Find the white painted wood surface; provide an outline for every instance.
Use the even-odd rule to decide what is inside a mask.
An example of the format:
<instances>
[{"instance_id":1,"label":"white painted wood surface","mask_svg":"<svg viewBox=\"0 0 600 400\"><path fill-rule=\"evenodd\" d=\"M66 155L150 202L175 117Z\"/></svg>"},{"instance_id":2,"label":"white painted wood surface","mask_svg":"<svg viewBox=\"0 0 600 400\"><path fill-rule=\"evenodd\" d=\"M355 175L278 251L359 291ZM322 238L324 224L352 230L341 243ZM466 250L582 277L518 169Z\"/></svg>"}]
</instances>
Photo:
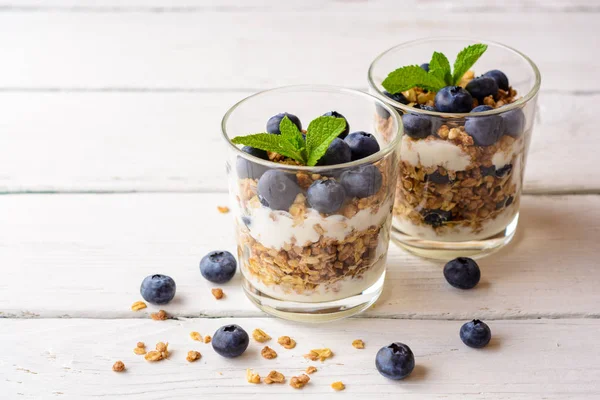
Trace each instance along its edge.
<instances>
[{"instance_id":1,"label":"white painted wood surface","mask_svg":"<svg viewBox=\"0 0 600 400\"><path fill-rule=\"evenodd\" d=\"M4 352L0 365L1 385L12 393L21 393L20 399L56 398L61 399L101 398L184 399L194 398L229 399L236 397L254 399L277 399L295 397L363 399L376 397L386 399L562 399L597 399L600 379L600 346L590 346L600 328L600 321L580 319L515 321L493 321L489 323L494 336L488 348L477 350L463 346L458 334L462 321L437 321L369 320L352 319L333 324L309 326L262 318L196 319L160 322L145 320L0 320L0 339L9 352ZM262 328L275 339L266 343L278 353L277 359L265 360L259 355L263 345L252 340L246 353L238 359L223 359L211 350L211 345L195 342L188 337L192 330L211 335L217 328L228 323L237 323L250 332L255 328ZM409 345L414 352L417 365L412 375L404 381L390 381L379 375L374 367L374 359L377 349L398 340ZM245 371L250 367L263 376L274 370L281 371L288 379L303 372L309 364L318 368L305 388L296 390L287 385L253 385L246 382ZM172 352L170 359L151 364L132 352L138 340L152 348L159 341L168 341ZM311 348L330 347L335 355L321 364L302 358ZM288 351L276 343L276 337L288 334L297 341L297 347ZM198 350L204 357L191 365L185 359L188 350ZM116 360L122 360L128 369L119 375L110 369ZM331 383L342 380L347 386L343 393L335 393L330 387ZM365 341L365 350L354 349L350 343L359 337Z\"/></svg>"},{"instance_id":2,"label":"white painted wood surface","mask_svg":"<svg viewBox=\"0 0 600 400\"><path fill-rule=\"evenodd\" d=\"M599 116L592 105L598 103L600 62L594 40L599 34L600 3L595 0L514 0L478 2L462 0L287 1L179 0L0 0L0 318L0 341L6 345L0 360L0 399L91 398L169 399L174 398L277 398L310 394L318 397L432 399L596 399L600 397L600 346L597 342L600 298L596 248L600 237L600 185L597 162ZM439 263L420 260L390 246L388 283L378 304L358 318L327 325L307 326L266 318L242 296L238 277L225 286L226 298L217 302L197 270L201 255L216 248L235 249L230 216L217 213L216 206L227 203L218 124L227 107L254 91L284 84L324 83L366 88L366 68L374 55L399 42L429 35L475 35L517 47L537 61L543 75L539 116L528 163L520 229L513 244L500 253L482 260L483 282L473 291L461 292L445 284ZM286 352L273 343L280 356L270 362L259 357L256 342L241 360L222 360L206 345L193 343L187 336L192 329L207 335L228 322L265 329L273 336L293 333L299 348ZM170 273L178 282L178 297L164 308L177 319L159 322L148 320L148 311L130 312L143 276L157 272ZM336 352L302 392L286 386L251 385L245 382L244 369L251 366L263 375L275 368L290 376L308 365L301 356L310 348L329 346ZM416 353L418 368L410 379L401 383L383 380L372 366L377 348L394 340L407 342ZM461 323L476 316L489 322L495 337L490 348L478 352L464 347L457 336ZM161 339L171 342L173 359L151 366L131 352L138 339L150 345ZM190 366L183 358L192 347L204 353L201 361ZM120 375L109 370L116 359L126 361L128 372ZM328 386L337 379L347 383L347 391L336 395ZM366 350L354 350L349 343L360 336L367 344Z\"/></svg>"}]
</instances>

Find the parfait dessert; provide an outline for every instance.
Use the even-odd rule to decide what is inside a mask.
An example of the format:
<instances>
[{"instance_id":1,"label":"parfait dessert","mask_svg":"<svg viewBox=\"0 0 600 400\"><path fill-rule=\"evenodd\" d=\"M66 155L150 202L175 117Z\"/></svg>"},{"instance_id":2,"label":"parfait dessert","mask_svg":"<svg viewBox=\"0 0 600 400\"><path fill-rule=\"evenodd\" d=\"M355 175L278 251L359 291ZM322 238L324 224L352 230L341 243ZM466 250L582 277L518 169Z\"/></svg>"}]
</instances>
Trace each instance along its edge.
<instances>
[{"instance_id":1,"label":"parfait dessert","mask_svg":"<svg viewBox=\"0 0 600 400\"><path fill-rule=\"evenodd\" d=\"M352 308L375 300L364 292L370 290L378 295L383 281L398 168L397 148L399 140L397 123L391 122L395 129L387 126L385 132L373 131L372 114L377 101L366 94L355 94L365 103L364 120L371 122L366 126L357 126L351 121L355 107L340 105L334 109L321 109L316 113L301 113L289 107L272 116L265 115L262 133L245 132L230 139L230 143L236 147L230 167L230 191L235 212L239 259L246 289L251 299L268 311L311 313Z\"/></svg>"},{"instance_id":2,"label":"parfait dessert","mask_svg":"<svg viewBox=\"0 0 600 400\"><path fill-rule=\"evenodd\" d=\"M402 115L405 135L402 139L398 182L394 210L394 226L398 234L397 239L411 251L415 248L465 251L466 256L489 250L507 243L514 232L518 215L525 162L530 139L537 87L534 81L523 80L523 73L515 69L515 76L524 88L517 87L510 73L499 69L487 69L484 65L493 65L494 58L485 62L489 45L477 43L466 46L458 52L452 69L449 61L443 53L434 51L429 63L401 67L390 71L380 84L379 89L372 79L372 87L378 90ZM388 113L380 109L376 116L379 126L384 127L388 122ZM534 79L537 69L530 66ZM499 49L493 48L496 55Z\"/></svg>"}]
</instances>

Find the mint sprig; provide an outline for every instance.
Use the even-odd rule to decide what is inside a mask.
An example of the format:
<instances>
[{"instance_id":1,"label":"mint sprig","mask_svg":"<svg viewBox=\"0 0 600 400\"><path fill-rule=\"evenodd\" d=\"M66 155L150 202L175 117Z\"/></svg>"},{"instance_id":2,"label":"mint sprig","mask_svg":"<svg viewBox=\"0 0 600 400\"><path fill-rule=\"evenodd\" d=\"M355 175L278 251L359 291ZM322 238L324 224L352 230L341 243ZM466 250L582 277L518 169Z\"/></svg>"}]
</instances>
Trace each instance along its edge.
<instances>
[{"instance_id":1,"label":"mint sprig","mask_svg":"<svg viewBox=\"0 0 600 400\"><path fill-rule=\"evenodd\" d=\"M304 165L314 166L325 153L331 142L343 132L346 126L346 119L327 116L322 116L317 118L310 123L307 129L305 140L295 124L286 116L280 121L280 135L265 133L261 133L244 136L238 136L232 139L232 143L242 145L249 146L263 150L280 154L286 157L294 159Z\"/></svg>"},{"instance_id":2,"label":"mint sprig","mask_svg":"<svg viewBox=\"0 0 600 400\"><path fill-rule=\"evenodd\" d=\"M392 94L408 90L414 87L419 87L426 90L436 92L446 86L453 86L458 84L464 75L475 63L487 49L488 46L484 44L475 44L466 47L458 53L452 71L447 57L442 52L434 52L431 60L429 64L429 72L425 71L416 65L411 65L399 68L389 74L381 84L388 92Z\"/></svg>"}]
</instances>

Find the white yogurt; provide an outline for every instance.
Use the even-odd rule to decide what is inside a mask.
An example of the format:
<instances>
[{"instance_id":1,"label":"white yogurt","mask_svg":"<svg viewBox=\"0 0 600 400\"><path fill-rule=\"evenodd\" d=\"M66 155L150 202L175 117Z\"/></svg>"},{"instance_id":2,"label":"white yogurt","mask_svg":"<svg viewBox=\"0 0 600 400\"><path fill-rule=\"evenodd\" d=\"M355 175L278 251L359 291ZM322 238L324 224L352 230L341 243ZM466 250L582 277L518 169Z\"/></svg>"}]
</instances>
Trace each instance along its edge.
<instances>
[{"instance_id":1,"label":"white yogurt","mask_svg":"<svg viewBox=\"0 0 600 400\"><path fill-rule=\"evenodd\" d=\"M414 166L420 165L427 167L441 166L448 170L455 171L461 171L466 169L471 163L471 157L458 146L449 141L443 140L413 140L409 137L405 135L402 140L400 155L402 160Z\"/></svg>"},{"instance_id":2,"label":"white yogurt","mask_svg":"<svg viewBox=\"0 0 600 400\"><path fill-rule=\"evenodd\" d=\"M318 242L321 235L314 229L317 224L323 228L325 237L340 241L346 238L353 230L360 231L367 229L371 226L379 226L389 217L392 204L391 200L380 206L377 212L373 214L370 209L361 210L351 218L340 215L333 215L324 217L314 209L308 209L304 220L297 224L291 214L286 211L275 211L267 207L249 208L251 221L249 228L250 235L263 246L279 250L287 243L292 243L292 238L295 238L295 244L303 246Z\"/></svg>"}]
</instances>

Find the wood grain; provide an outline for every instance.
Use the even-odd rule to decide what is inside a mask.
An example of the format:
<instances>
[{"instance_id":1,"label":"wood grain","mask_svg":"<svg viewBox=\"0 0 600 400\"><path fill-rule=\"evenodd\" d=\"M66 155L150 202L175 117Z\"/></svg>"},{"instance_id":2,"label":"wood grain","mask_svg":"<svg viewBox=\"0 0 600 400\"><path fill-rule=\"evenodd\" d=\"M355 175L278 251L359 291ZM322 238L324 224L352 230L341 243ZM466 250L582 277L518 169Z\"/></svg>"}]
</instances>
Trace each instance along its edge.
<instances>
[{"instance_id":1,"label":"wood grain","mask_svg":"<svg viewBox=\"0 0 600 400\"><path fill-rule=\"evenodd\" d=\"M53 192L92 191L227 191L224 162L226 147L220 133L221 118L230 106L251 92L223 93L0 93L0 129L4 134L0 135L0 192L49 191ZM527 168L525 190L529 193L575 193L600 191L600 178L591 172L597 170L596 149L600 144L600 138L594 133L600 117L588 103L600 102L600 95L585 96L586 101L581 101L581 96L544 93L540 97L539 117L535 126Z\"/></svg>"},{"instance_id":2,"label":"wood grain","mask_svg":"<svg viewBox=\"0 0 600 400\"><path fill-rule=\"evenodd\" d=\"M134 301L140 300L139 285L145 276L156 273L171 275L179 285L176 300L163 308L173 315L187 317L258 316L262 315L244 296L240 288L240 274L222 287L227 296L218 302L210 293L211 285L201 277L198 267L201 257L211 250L224 249L235 253L232 214L219 214L215 207L228 203L226 194L150 194L64 195L22 195L0 196L0 257L4 277L0 282L0 311L2 316L25 317L147 318L154 307L134 314L129 308ZM600 270L588 250L595 248L600 231L600 203L598 195L582 196L527 196L523 199L521 225L514 243L500 253L480 261L483 279L475 290L462 291L451 288L444 280L441 269L443 264L415 258L391 244L388 261L388 280L383 295L366 317L462 319L476 315L487 319L528 318L599 317L600 293L597 289Z\"/></svg>"},{"instance_id":3,"label":"wood grain","mask_svg":"<svg viewBox=\"0 0 600 400\"><path fill-rule=\"evenodd\" d=\"M335 396L353 399L376 396L385 399L597 399L600 389L599 346L589 346L594 334L600 327L599 320L494 321L489 323L493 336L490 346L481 350L470 349L461 342L458 334L462 321L425 321L371 320L368 324L356 319L315 327L262 318L198 319L160 322L139 320L0 320L0 338L5 348L0 369L3 398L33 399L46 398L74 399L101 398L185 399L194 398L228 399L234 396L254 399L311 396L329 398ZM262 345L253 341L244 355L236 359L222 359L207 345L192 341L188 332L195 330L211 335L218 327L230 323L239 324L249 332L259 327L275 338L281 335L291 335L298 343L296 349L286 350L273 341L267 344L278 352L278 358L266 360L259 355ZM373 364L377 349L399 340L409 345L415 354L416 367L411 376L403 381L390 381L379 375ZM264 377L270 370L278 370L288 378L301 373L312 363L318 368L305 388L299 392L287 385L252 385L246 382L245 370L250 367ZM152 365L131 351L139 340L152 347L159 341L168 341L172 353L169 359ZM302 358L311 348L330 347L335 356L323 363L313 363ZM187 350L200 350L202 359L192 364L184 360ZM122 360L128 369L123 374L110 370L116 360ZM343 393L334 393L329 384L341 380L347 385ZM361 337L367 346L364 350L353 349L350 342Z\"/></svg>"},{"instance_id":4,"label":"wood grain","mask_svg":"<svg viewBox=\"0 0 600 400\"><path fill-rule=\"evenodd\" d=\"M598 92L600 81L589 78L597 73L600 62L590 39L598 34L597 14L583 7L580 12L561 13L560 23L535 9L525 12L520 9L500 13L480 12L454 11L449 24L448 12L436 2L429 9L408 9L398 2L387 2L373 8L360 2L345 4L342 18L339 4L332 2L322 9L273 7L271 12L249 12L235 7L203 8L196 12L96 12L83 10L79 12L41 11L24 12L9 8L0 14L0 48L4 54L0 67L0 89L13 91L38 89L101 90L159 89L164 90L245 89L249 90L301 83L321 83L365 88L368 65L378 54L398 43L426 36L473 36L475 32L486 39L499 41L518 48L533 59L542 70L545 90Z\"/></svg>"}]
</instances>

